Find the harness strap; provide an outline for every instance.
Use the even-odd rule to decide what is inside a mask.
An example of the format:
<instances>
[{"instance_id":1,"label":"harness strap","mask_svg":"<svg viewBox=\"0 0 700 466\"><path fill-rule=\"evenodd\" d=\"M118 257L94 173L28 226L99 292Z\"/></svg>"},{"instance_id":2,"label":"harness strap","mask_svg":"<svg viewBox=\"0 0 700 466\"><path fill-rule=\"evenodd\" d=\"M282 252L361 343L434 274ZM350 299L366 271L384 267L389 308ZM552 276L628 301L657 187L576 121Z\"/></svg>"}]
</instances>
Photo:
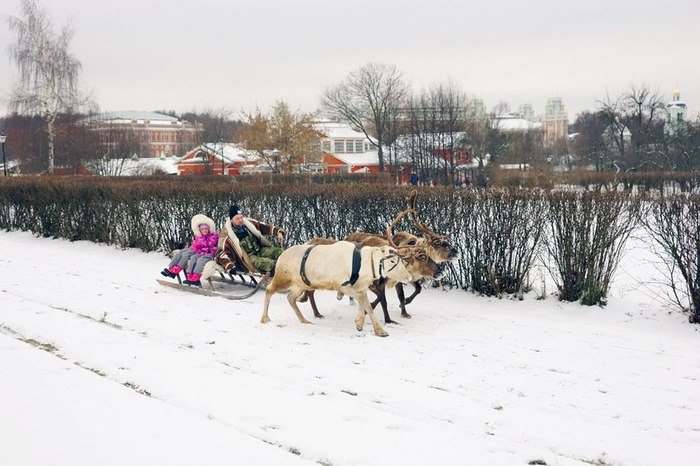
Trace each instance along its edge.
<instances>
[{"instance_id":1,"label":"harness strap","mask_svg":"<svg viewBox=\"0 0 700 466\"><path fill-rule=\"evenodd\" d=\"M302 280L307 286L311 286L311 284L307 276L306 277L305 266L306 262L311 251L313 249L317 246L313 245L310 247L305 251L301 261L300 268L300 275L302 279Z\"/></svg>"},{"instance_id":2,"label":"harness strap","mask_svg":"<svg viewBox=\"0 0 700 466\"><path fill-rule=\"evenodd\" d=\"M359 273L361 265L361 255L360 248L356 246L353 251L352 270L351 275L349 280L341 284L341 286L354 285L359 277Z\"/></svg>"}]
</instances>

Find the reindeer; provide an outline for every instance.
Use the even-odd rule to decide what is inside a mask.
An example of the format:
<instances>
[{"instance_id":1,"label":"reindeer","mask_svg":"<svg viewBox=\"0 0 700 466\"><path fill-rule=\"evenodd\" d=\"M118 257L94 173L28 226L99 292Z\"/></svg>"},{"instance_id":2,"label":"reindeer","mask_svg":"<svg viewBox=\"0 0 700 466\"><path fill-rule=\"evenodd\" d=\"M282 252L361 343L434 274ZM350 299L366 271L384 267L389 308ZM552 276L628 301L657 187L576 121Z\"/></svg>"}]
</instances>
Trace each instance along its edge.
<instances>
[{"instance_id":1,"label":"reindeer","mask_svg":"<svg viewBox=\"0 0 700 466\"><path fill-rule=\"evenodd\" d=\"M399 300L402 318L409 318L413 317L406 311L406 306L411 303L422 290L421 281L426 278L436 278L441 272L439 265L456 257L457 251L450 243L447 235L437 233L418 220L415 208L415 200L417 196L417 191L413 190L407 198L408 209L399 213L387 230L386 235L382 235L360 232L352 233L344 239L366 245L377 245L388 244L399 249L414 248L416 252L417 265L407 265L413 276L411 283L414 288L414 292L406 298L402 282L394 283ZM391 231L401 217L410 214L415 226L425 235L421 238L406 232L398 232L392 235ZM388 314L387 304L385 292L387 284L374 286L371 290L378 296L371 304L373 309L381 302L386 324L395 323ZM318 312L312 293L309 297L315 317L324 317Z\"/></svg>"},{"instance_id":2,"label":"reindeer","mask_svg":"<svg viewBox=\"0 0 700 466\"><path fill-rule=\"evenodd\" d=\"M415 208L415 200L417 196L417 191L413 190L409 195L407 199L409 210L408 210L416 227L424 234L425 248L428 255L435 263L440 264L454 259L457 255L457 250L450 244L448 235L443 235L434 231L418 220ZM422 291L421 280L417 279L411 282L414 287L413 293L406 299L402 283L397 283L395 288L400 302L401 314L402 318L409 318L413 317L406 311L406 305L410 304L417 295ZM372 304L374 308L379 300L376 300ZM384 298L383 306L387 306Z\"/></svg>"},{"instance_id":3,"label":"reindeer","mask_svg":"<svg viewBox=\"0 0 700 466\"><path fill-rule=\"evenodd\" d=\"M301 314L296 301L305 291L318 289L341 291L359 302L359 311L355 321L357 330L361 332L365 321L365 315L369 316L377 336L388 336L378 322L367 297L367 290L376 281L389 279L408 282L412 279L411 274L407 271L402 256L394 249L388 246L357 248L353 242L340 241L332 244L308 245L293 246L284 251L277 261L275 275L266 290L263 313L261 319L262 324L270 322L268 312L270 300L273 294L290 289L287 300L301 323L311 323Z\"/></svg>"},{"instance_id":4,"label":"reindeer","mask_svg":"<svg viewBox=\"0 0 700 466\"><path fill-rule=\"evenodd\" d=\"M352 241L360 247L375 247L390 246L400 251L407 251L404 257L406 268L411 275L413 281L424 278L436 278L440 272L440 266L428 256L423 249L413 247L419 245L422 240L409 232L397 232L388 241L386 236L355 233L347 237L345 241ZM396 286L397 282L389 280L372 284L369 289L378 297L372 304L372 310L376 307L377 303L381 301L385 323L396 323L389 317L385 294L385 286ZM315 300L314 290L308 290L299 298L299 302L304 302L308 299L316 318L325 318L318 310ZM335 240L323 238L313 238L304 244L333 244ZM337 299L342 299L343 295L340 291ZM361 241L356 241L351 238L359 239L362 234ZM406 213L400 213L398 218Z\"/></svg>"}]
</instances>

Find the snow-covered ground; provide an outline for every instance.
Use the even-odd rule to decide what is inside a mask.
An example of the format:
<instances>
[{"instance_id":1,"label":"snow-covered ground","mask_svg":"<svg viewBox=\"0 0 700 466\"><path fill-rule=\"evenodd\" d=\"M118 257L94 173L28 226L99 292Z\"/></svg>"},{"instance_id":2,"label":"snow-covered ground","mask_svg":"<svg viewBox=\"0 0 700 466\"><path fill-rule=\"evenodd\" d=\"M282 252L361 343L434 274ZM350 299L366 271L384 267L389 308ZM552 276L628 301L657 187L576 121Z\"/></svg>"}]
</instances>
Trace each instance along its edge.
<instances>
[{"instance_id":1,"label":"snow-covered ground","mask_svg":"<svg viewBox=\"0 0 700 466\"><path fill-rule=\"evenodd\" d=\"M157 285L158 272L168 263L163 255L88 243L38 238L24 232L0 232L0 465L19 466L324 464L329 465L691 465L700 462L700 332L685 316L655 299L655 289L637 284L652 278L641 247L626 255L605 308L558 302L554 297L537 301L533 292L522 301L482 298L460 291L425 290L409 308L414 319L400 319L395 296L389 295L391 312L401 325L385 325L389 338L375 337L368 322L363 333L354 330L355 305L337 301L333 292L318 292L317 298L326 318L308 326L298 323L283 294L274 296L271 305L272 324L259 324L264 293L239 302L190 294ZM307 303L301 309L313 320Z\"/></svg>"}]
</instances>

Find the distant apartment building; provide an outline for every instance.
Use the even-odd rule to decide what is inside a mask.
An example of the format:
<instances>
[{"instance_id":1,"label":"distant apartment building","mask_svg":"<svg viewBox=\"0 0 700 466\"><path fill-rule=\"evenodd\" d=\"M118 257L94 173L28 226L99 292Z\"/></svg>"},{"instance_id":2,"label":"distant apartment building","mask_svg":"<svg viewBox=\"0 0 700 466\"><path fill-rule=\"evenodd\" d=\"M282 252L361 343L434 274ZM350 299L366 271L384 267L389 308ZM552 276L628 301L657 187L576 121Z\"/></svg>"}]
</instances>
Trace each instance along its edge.
<instances>
[{"instance_id":1,"label":"distant apartment building","mask_svg":"<svg viewBox=\"0 0 700 466\"><path fill-rule=\"evenodd\" d=\"M521 104L518 109L517 115L521 118L527 121L532 122L534 118L534 113L532 105L528 103L529 104Z\"/></svg>"},{"instance_id":2,"label":"distant apartment building","mask_svg":"<svg viewBox=\"0 0 700 466\"><path fill-rule=\"evenodd\" d=\"M104 113L92 116L85 120L91 129L97 132L100 140L106 151L113 147L128 145L133 153L141 158L158 157L164 157L183 154L192 148L198 142L198 136L202 131L202 124L195 124L167 115L152 112L134 111L120 111Z\"/></svg>"},{"instance_id":3,"label":"distant apartment building","mask_svg":"<svg viewBox=\"0 0 700 466\"><path fill-rule=\"evenodd\" d=\"M568 137L568 116L564 106L560 97L551 97L548 98L543 119L544 131L544 146L551 146L560 141L567 141Z\"/></svg>"}]
</instances>

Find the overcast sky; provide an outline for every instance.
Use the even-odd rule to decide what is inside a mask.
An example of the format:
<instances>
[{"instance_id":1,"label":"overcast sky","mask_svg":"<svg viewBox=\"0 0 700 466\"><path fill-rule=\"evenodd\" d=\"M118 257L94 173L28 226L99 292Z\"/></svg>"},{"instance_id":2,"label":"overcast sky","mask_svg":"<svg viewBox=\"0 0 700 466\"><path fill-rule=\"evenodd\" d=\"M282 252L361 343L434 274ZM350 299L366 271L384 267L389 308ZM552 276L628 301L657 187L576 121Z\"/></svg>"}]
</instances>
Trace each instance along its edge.
<instances>
[{"instance_id":1,"label":"overcast sky","mask_svg":"<svg viewBox=\"0 0 700 466\"><path fill-rule=\"evenodd\" d=\"M57 28L69 21L74 31L72 51L82 64L81 84L92 91L102 111L171 109L179 112L226 108L235 113L257 107L264 111L281 98L295 110L314 111L325 88L339 82L350 72L371 61L397 65L415 91L450 79L469 95L483 99L488 109L504 100L513 109L530 102L537 114L542 113L548 96L561 96L572 121L581 110L595 110L597 100L618 96L632 85L647 85L669 99L675 87L693 112L700 109L700 0L590 0L579 2L544 0L447 1L327 0L104 0L39 0L47 9ZM16 74L6 49L10 39L6 16L19 14L18 0L4 0L1 7L0 41L3 57L0 69L0 90L5 97ZM5 102L1 103L0 113L8 112Z\"/></svg>"}]
</instances>

